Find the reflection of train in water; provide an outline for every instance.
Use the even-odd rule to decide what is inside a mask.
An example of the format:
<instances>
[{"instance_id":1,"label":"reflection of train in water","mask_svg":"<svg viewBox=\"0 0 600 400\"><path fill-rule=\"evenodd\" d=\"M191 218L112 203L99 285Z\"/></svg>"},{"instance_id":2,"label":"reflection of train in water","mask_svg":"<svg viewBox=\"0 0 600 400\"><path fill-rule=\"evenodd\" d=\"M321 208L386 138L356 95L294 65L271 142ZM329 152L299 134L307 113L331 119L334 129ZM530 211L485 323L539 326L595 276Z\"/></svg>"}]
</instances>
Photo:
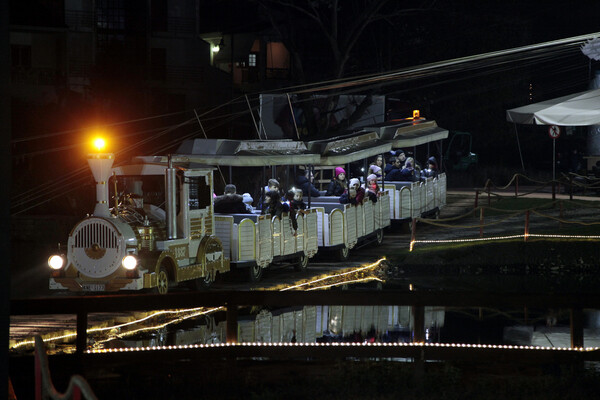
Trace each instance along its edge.
<instances>
[{"instance_id":1,"label":"reflection of train in water","mask_svg":"<svg viewBox=\"0 0 600 400\"><path fill-rule=\"evenodd\" d=\"M343 260L358 243L371 240L381 244L384 229L389 226L392 219L405 219L438 209L445 203L445 178L443 173L436 179L415 183L382 182L383 189L377 203L366 199L357 205L340 204L338 196L307 197L308 208L291 215L287 211L280 216L262 215L260 210L239 214L215 214L212 197L215 192L214 169L229 169L229 179L232 183L233 168L241 169L239 187L247 183L247 172L255 168L262 172L262 183L267 182L266 170L276 171L277 166L286 170L285 176L290 176L290 170L350 164L388 152L402 139L415 146L441 139L438 127L419 121L402 122L386 131L382 127L320 142L252 141L197 139L183 143L177 153L166 157L157 156L137 157L129 162L113 167L114 155L110 153L92 154L87 158L96 183L96 205L93 214L76 225L70 233L64 253L53 256L48 260L52 270L50 288L77 291L105 291L153 289L165 294L171 285L185 283L197 289L211 285L218 273L226 273L232 268L248 268L250 280L259 280L265 268L280 261L292 262L299 271L307 268L308 260L321 250L336 250ZM294 215L297 228L292 229Z\"/></svg>"},{"instance_id":2,"label":"reflection of train in water","mask_svg":"<svg viewBox=\"0 0 600 400\"><path fill-rule=\"evenodd\" d=\"M243 343L261 342L266 343L294 342L303 343L328 342L342 341L347 342L363 342L367 341L384 342L411 342L411 333L414 329L410 306L305 306L271 310L264 309L254 315L240 316L238 323L238 342ZM222 343L226 342L226 321L218 315L207 315L193 327L179 329L168 334L161 334L152 339L144 339L141 344L121 339L120 344L133 347L146 346ZM445 311L443 307L424 307L424 326L426 330L426 340L434 341L438 339L439 331L445 325Z\"/></svg>"}]
</instances>

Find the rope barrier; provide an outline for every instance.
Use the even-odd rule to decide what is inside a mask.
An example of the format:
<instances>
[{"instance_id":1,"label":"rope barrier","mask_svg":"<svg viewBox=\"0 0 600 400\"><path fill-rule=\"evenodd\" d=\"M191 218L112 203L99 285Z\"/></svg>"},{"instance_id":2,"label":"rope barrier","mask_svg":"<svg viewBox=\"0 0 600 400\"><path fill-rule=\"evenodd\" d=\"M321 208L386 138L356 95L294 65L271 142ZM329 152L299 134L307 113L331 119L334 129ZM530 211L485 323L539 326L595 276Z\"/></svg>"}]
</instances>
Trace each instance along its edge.
<instances>
[{"instance_id":1,"label":"rope barrier","mask_svg":"<svg viewBox=\"0 0 600 400\"><path fill-rule=\"evenodd\" d=\"M472 210L462 215L444 219L414 218L410 248L411 252L415 243L455 243L474 242L478 241L523 238L526 242L528 238L595 239L600 237L598 236L529 234L530 212L537 216L564 224L584 226L595 226L600 225L600 221L594 222L573 221L563 218L564 210L564 200L555 200L555 185L569 185L571 189L571 197L568 204L572 208L586 208L599 209L600 205L596 205L572 199L572 190L573 186L592 188L600 187L600 179L585 177L575 174L563 175L563 179L544 181L535 180L519 173L514 173L508 184L502 187L497 187L492 180L488 179L482 189L476 189L475 206ZM489 202L490 195L501 199L507 197L516 198L535 193L552 185L552 193L553 199L534 208L518 209L503 209L489 206L477 206L477 201L480 193L487 193ZM480 238L474 239L458 239L416 240L416 221L439 227L453 229L480 229ZM483 238L483 228L501 224L518 216L524 212L524 234L498 237L494 238ZM524 193L518 193L519 178L542 185ZM480 213L478 223L459 225L448 223L472 217L476 212ZM510 213L502 217L493 216L493 221L484 222L485 210L501 213ZM513 184L515 185L515 194L508 196L502 193L492 191L491 189L505 190ZM540 210L556 209L558 203L559 207L560 218L547 213L541 212ZM583 179L592 183L586 184L582 183Z\"/></svg>"}]
</instances>

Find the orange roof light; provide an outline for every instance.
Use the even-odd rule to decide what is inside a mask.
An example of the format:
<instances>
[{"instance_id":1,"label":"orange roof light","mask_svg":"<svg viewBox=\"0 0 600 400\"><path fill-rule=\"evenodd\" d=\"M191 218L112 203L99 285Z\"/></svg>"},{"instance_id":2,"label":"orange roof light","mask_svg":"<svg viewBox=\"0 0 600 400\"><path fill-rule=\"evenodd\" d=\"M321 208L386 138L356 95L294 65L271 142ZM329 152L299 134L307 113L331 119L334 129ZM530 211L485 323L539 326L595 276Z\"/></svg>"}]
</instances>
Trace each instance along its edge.
<instances>
[{"instance_id":1,"label":"orange roof light","mask_svg":"<svg viewBox=\"0 0 600 400\"><path fill-rule=\"evenodd\" d=\"M99 151L102 151L106 146L106 142L104 138L98 137L93 140L93 144L95 148Z\"/></svg>"},{"instance_id":2,"label":"orange roof light","mask_svg":"<svg viewBox=\"0 0 600 400\"><path fill-rule=\"evenodd\" d=\"M413 119L419 119L420 117L420 111L418 110L413 110Z\"/></svg>"}]
</instances>

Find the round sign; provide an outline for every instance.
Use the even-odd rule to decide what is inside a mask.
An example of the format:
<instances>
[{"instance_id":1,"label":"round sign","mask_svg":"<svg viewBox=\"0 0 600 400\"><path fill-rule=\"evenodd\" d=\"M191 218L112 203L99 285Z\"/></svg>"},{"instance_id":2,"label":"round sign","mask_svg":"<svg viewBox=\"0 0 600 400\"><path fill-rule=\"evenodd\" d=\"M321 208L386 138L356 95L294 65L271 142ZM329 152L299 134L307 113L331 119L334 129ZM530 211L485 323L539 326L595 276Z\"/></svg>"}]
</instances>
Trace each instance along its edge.
<instances>
[{"instance_id":1,"label":"round sign","mask_svg":"<svg viewBox=\"0 0 600 400\"><path fill-rule=\"evenodd\" d=\"M560 135L561 134L560 127L555 125L553 125L549 127L549 132L548 130L549 137L553 139L557 139Z\"/></svg>"}]
</instances>

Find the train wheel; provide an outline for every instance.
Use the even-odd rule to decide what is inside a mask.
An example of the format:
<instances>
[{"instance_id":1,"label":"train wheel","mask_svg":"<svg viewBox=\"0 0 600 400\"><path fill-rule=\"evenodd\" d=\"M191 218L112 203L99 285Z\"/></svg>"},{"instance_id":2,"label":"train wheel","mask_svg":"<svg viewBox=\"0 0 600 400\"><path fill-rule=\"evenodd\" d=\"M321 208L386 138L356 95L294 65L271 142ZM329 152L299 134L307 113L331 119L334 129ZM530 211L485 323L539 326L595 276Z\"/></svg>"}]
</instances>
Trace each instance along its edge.
<instances>
[{"instance_id":1,"label":"train wheel","mask_svg":"<svg viewBox=\"0 0 600 400\"><path fill-rule=\"evenodd\" d=\"M167 270L165 266L161 266L157 277L157 287L156 285L155 291L159 294L165 294L168 292L169 286L169 280Z\"/></svg>"},{"instance_id":2,"label":"train wheel","mask_svg":"<svg viewBox=\"0 0 600 400\"><path fill-rule=\"evenodd\" d=\"M375 242L376 246L380 246L383 242L384 238L384 233L383 229L379 229L376 233L376 240Z\"/></svg>"},{"instance_id":3,"label":"train wheel","mask_svg":"<svg viewBox=\"0 0 600 400\"><path fill-rule=\"evenodd\" d=\"M349 257L349 249L345 246L341 248L340 248L337 253L337 257L339 261L346 261Z\"/></svg>"},{"instance_id":4,"label":"train wheel","mask_svg":"<svg viewBox=\"0 0 600 400\"><path fill-rule=\"evenodd\" d=\"M302 254L299 258L298 262L294 264L294 270L300 272L306 271L308 267L309 259L309 258L306 254Z\"/></svg>"},{"instance_id":5,"label":"train wheel","mask_svg":"<svg viewBox=\"0 0 600 400\"><path fill-rule=\"evenodd\" d=\"M195 279L190 282L190 287L192 290L196 290L200 291L209 289L215 281L215 277L211 274L209 273L207 276Z\"/></svg>"},{"instance_id":6,"label":"train wheel","mask_svg":"<svg viewBox=\"0 0 600 400\"><path fill-rule=\"evenodd\" d=\"M249 268L249 281L252 282L258 282L261 280L264 270L260 265L256 264Z\"/></svg>"}]
</instances>

